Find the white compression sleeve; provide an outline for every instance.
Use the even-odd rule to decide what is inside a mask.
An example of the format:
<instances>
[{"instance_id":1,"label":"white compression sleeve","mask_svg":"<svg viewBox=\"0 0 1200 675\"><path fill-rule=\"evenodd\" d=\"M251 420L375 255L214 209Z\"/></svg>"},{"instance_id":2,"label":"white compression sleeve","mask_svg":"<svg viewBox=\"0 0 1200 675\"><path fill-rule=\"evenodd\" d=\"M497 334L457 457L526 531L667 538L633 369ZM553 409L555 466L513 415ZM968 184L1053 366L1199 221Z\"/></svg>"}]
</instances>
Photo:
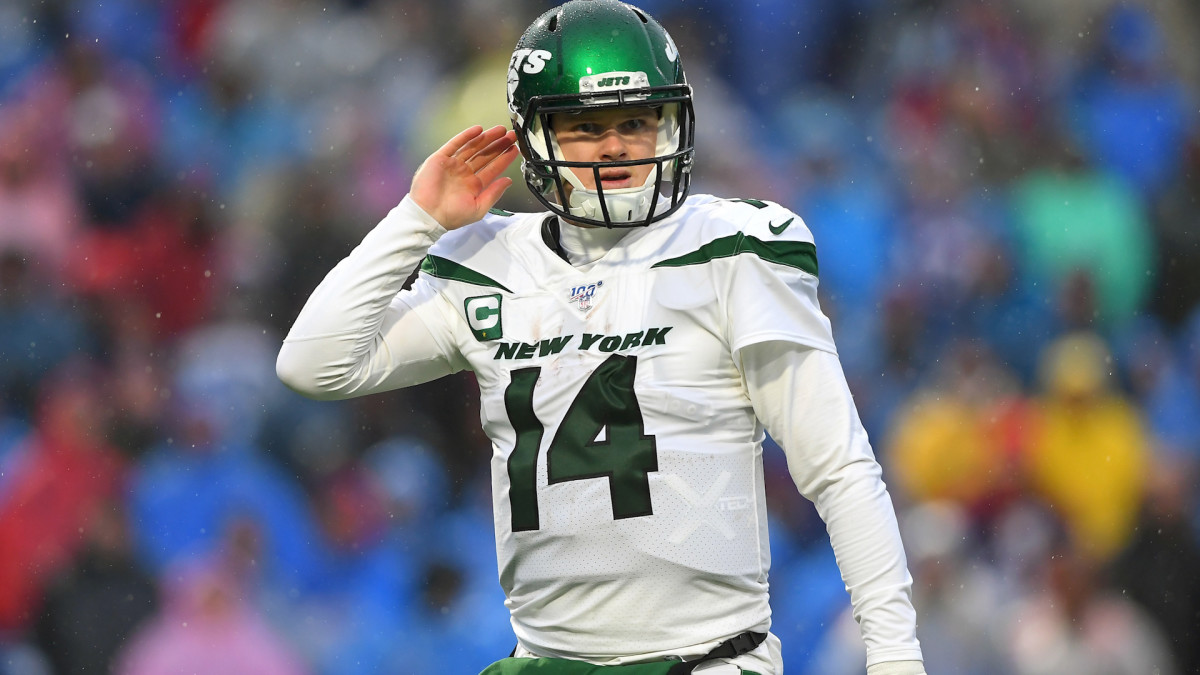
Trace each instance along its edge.
<instances>
[{"instance_id":1,"label":"white compression sleeve","mask_svg":"<svg viewBox=\"0 0 1200 675\"><path fill-rule=\"evenodd\" d=\"M897 661L874 664L867 669L867 675L927 675L922 661Z\"/></svg>"},{"instance_id":2,"label":"white compression sleeve","mask_svg":"<svg viewBox=\"0 0 1200 675\"><path fill-rule=\"evenodd\" d=\"M915 632L916 618L911 599L911 580L893 507L836 354L781 341L750 344L739 351L747 387L756 414L786 454L790 474L801 493L813 502L825 523L866 647L868 667L886 662L922 660L922 655Z\"/></svg>"},{"instance_id":3,"label":"white compression sleeve","mask_svg":"<svg viewBox=\"0 0 1200 675\"><path fill-rule=\"evenodd\" d=\"M441 348L423 321L398 292L413 269L419 264L429 247L445 232L435 220L406 196L316 288L293 324L277 358L277 372L282 381L296 391L315 398L330 399L346 398L421 383L463 369L461 358Z\"/></svg>"}]
</instances>

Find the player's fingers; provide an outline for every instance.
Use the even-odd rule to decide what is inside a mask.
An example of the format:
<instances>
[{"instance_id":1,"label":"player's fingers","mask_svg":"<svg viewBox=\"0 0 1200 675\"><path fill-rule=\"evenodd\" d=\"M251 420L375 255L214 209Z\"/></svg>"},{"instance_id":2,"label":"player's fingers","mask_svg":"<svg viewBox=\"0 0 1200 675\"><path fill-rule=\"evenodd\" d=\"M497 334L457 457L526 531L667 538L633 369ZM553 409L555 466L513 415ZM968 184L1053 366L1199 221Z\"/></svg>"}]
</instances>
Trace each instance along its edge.
<instances>
[{"instance_id":1,"label":"player's fingers","mask_svg":"<svg viewBox=\"0 0 1200 675\"><path fill-rule=\"evenodd\" d=\"M479 199L479 203L489 209L494 206L503 194L513 183L512 179L506 177L502 177L489 184L480 194Z\"/></svg>"},{"instance_id":2,"label":"player's fingers","mask_svg":"<svg viewBox=\"0 0 1200 675\"><path fill-rule=\"evenodd\" d=\"M487 146L476 153L468 160L468 164L473 171L477 171L488 164L502 153L515 144L515 132L509 132L493 141Z\"/></svg>"},{"instance_id":3,"label":"player's fingers","mask_svg":"<svg viewBox=\"0 0 1200 675\"><path fill-rule=\"evenodd\" d=\"M465 145L472 139L480 135L483 131L482 125L474 125L464 130L453 137L442 146L436 153L446 156L453 156Z\"/></svg>"},{"instance_id":4,"label":"player's fingers","mask_svg":"<svg viewBox=\"0 0 1200 675\"><path fill-rule=\"evenodd\" d=\"M489 185L509 167L519 154L518 146L514 145L510 145L491 161L480 169L475 172L477 176L483 184Z\"/></svg>"},{"instance_id":5,"label":"player's fingers","mask_svg":"<svg viewBox=\"0 0 1200 675\"><path fill-rule=\"evenodd\" d=\"M501 126L496 126L483 132L471 139L455 152L454 157L461 160L466 161L470 160L477 152L486 147L497 139L505 135L505 127Z\"/></svg>"}]
</instances>

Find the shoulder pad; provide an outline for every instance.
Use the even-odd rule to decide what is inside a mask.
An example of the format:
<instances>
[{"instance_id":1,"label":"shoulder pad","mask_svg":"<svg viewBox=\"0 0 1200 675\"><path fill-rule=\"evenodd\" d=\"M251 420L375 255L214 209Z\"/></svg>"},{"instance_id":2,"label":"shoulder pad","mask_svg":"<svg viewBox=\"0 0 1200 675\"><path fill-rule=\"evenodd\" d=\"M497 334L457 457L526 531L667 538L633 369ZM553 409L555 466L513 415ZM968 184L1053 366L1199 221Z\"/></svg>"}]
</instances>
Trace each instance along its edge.
<instances>
[{"instance_id":1,"label":"shoulder pad","mask_svg":"<svg viewBox=\"0 0 1200 675\"><path fill-rule=\"evenodd\" d=\"M481 220L448 232L440 237L438 241L430 248L429 253L452 259L461 259L473 256L486 247L490 245L494 246L498 235L505 225L508 219L494 216L486 216Z\"/></svg>"},{"instance_id":2,"label":"shoulder pad","mask_svg":"<svg viewBox=\"0 0 1200 675\"><path fill-rule=\"evenodd\" d=\"M523 227L541 218L543 214L529 213L515 213L494 209L476 222L446 233L431 247L420 268L429 277L445 280L463 282L470 285L497 288L510 293L512 286L512 253L510 249L510 228Z\"/></svg>"},{"instance_id":3,"label":"shoulder pad","mask_svg":"<svg viewBox=\"0 0 1200 675\"><path fill-rule=\"evenodd\" d=\"M755 199L722 199L711 204L718 210L714 215L716 220L724 221L728 227L764 241L776 240L813 242L813 235L802 219L791 210L775 202Z\"/></svg>"},{"instance_id":4,"label":"shoulder pad","mask_svg":"<svg viewBox=\"0 0 1200 675\"><path fill-rule=\"evenodd\" d=\"M700 204L682 216L684 235L674 241L683 245L652 265L657 268L686 266L743 254L753 255L763 260L798 269L815 277L818 272L815 247L811 233L801 218L788 209L776 203L759 200L731 199L717 199Z\"/></svg>"}]
</instances>

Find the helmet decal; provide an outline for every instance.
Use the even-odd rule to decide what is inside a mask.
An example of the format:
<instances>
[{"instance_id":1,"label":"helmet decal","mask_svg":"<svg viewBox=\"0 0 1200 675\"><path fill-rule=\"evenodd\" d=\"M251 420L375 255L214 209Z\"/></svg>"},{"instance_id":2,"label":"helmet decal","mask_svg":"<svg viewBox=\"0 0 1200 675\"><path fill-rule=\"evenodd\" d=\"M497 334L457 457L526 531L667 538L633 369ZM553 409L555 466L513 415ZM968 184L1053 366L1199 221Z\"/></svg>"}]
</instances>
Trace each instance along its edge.
<instances>
[{"instance_id":1,"label":"helmet decal","mask_svg":"<svg viewBox=\"0 0 1200 675\"><path fill-rule=\"evenodd\" d=\"M583 76L579 80L579 93L594 93L604 91L614 91L620 89L645 89L649 87L649 81L645 72L616 71ZM589 103L597 104L611 102L615 97L588 98ZM644 100L646 94L631 93L630 100Z\"/></svg>"},{"instance_id":2,"label":"helmet decal","mask_svg":"<svg viewBox=\"0 0 1200 675\"><path fill-rule=\"evenodd\" d=\"M552 58L551 52L541 49L518 49L513 52L508 71L508 97L510 113L519 113L513 107L514 94L520 82L520 71L530 75L539 73L544 69L546 61Z\"/></svg>"}]
</instances>

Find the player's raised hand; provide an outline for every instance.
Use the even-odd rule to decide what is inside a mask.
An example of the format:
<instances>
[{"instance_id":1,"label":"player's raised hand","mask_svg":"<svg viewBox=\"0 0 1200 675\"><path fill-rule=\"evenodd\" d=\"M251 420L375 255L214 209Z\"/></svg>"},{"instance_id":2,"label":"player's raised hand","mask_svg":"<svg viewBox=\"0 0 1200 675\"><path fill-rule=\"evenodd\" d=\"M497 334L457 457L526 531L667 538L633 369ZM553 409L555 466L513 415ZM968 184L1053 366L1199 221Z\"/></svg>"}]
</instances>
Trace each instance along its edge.
<instances>
[{"instance_id":1,"label":"player's raised hand","mask_svg":"<svg viewBox=\"0 0 1200 675\"><path fill-rule=\"evenodd\" d=\"M501 175L519 154L515 133L501 126L486 130L477 125L460 132L434 153L418 168L413 178L410 195L415 202L449 231L479 220L496 202L513 181Z\"/></svg>"}]
</instances>

